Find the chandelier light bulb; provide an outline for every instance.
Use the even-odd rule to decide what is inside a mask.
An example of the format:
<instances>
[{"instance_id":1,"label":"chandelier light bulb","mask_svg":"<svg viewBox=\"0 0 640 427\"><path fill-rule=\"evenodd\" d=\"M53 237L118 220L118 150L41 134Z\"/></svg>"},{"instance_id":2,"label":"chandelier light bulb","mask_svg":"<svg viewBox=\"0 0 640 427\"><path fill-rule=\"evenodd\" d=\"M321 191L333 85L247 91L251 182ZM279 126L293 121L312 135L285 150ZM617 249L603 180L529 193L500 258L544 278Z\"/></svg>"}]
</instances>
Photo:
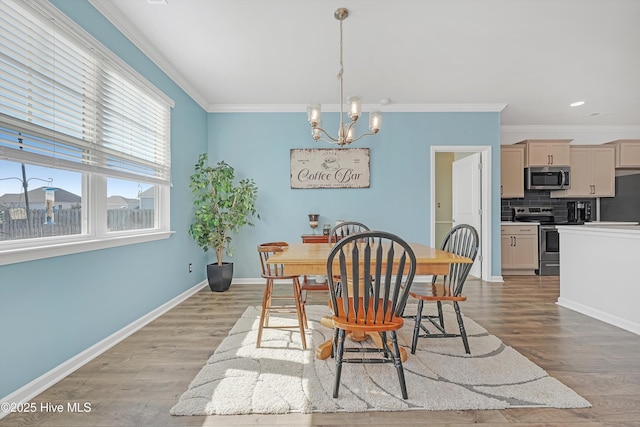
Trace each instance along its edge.
<instances>
[{"instance_id":1,"label":"chandelier light bulb","mask_svg":"<svg viewBox=\"0 0 640 427\"><path fill-rule=\"evenodd\" d=\"M369 127L370 131L372 134L376 134L380 130L382 118L382 113L379 111L372 111L369 115Z\"/></svg>"},{"instance_id":2,"label":"chandelier light bulb","mask_svg":"<svg viewBox=\"0 0 640 427\"><path fill-rule=\"evenodd\" d=\"M308 116L308 120L312 127L312 128L316 128L320 122L321 120L321 105L318 103L312 103L314 104L309 104L307 110Z\"/></svg>"},{"instance_id":3,"label":"chandelier light bulb","mask_svg":"<svg viewBox=\"0 0 640 427\"><path fill-rule=\"evenodd\" d=\"M353 121L357 121L360 115L361 111L361 97L353 95L349 96L347 101L349 105L348 117Z\"/></svg>"}]
</instances>

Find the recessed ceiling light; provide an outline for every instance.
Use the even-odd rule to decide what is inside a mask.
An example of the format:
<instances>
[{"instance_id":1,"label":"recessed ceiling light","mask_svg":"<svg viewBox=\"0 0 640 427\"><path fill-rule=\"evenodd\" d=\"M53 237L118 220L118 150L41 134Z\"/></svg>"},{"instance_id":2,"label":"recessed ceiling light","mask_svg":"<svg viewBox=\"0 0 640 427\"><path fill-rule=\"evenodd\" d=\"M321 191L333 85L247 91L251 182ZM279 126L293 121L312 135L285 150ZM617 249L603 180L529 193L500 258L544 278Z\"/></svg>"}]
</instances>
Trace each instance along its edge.
<instances>
[{"instance_id":1,"label":"recessed ceiling light","mask_svg":"<svg viewBox=\"0 0 640 427\"><path fill-rule=\"evenodd\" d=\"M147 0L147 3L154 5L166 5L168 4L168 0Z\"/></svg>"},{"instance_id":2,"label":"recessed ceiling light","mask_svg":"<svg viewBox=\"0 0 640 427\"><path fill-rule=\"evenodd\" d=\"M575 107L580 106L585 104L585 101L576 101L578 102L574 102L570 104L571 107Z\"/></svg>"}]
</instances>

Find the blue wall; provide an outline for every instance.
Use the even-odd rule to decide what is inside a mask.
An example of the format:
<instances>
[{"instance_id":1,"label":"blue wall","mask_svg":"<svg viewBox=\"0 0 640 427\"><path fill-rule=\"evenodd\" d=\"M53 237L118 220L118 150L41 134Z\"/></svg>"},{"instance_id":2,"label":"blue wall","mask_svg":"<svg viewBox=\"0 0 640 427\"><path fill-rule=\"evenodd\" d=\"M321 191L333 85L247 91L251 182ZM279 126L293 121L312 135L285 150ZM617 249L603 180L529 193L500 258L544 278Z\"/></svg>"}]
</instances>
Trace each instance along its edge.
<instances>
[{"instance_id":1,"label":"blue wall","mask_svg":"<svg viewBox=\"0 0 640 427\"><path fill-rule=\"evenodd\" d=\"M383 119L383 127L378 135L360 140L353 146L370 148L371 188L361 189L290 189L290 148L327 148L334 147L324 142L316 143L311 137L305 113L209 113L209 157L212 162L223 160L235 167L240 178L254 178L259 188L258 207L261 217L253 228L246 228L234 237L234 277L259 277L259 266L256 253L256 245L266 241L283 240L299 243L301 234L310 234L307 213L320 213L320 224L333 223L338 219L361 221L373 228L391 231L410 241L430 244L430 147L453 145L492 146L492 180L495 184L492 189L492 275L500 275L500 231L499 162L499 113L385 113ZM337 114L325 113L323 120L327 129L337 129Z\"/></svg>"},{"instance_id":2,"label":"blue wall","mask_svg":"<svg viewBox=\"0 0 640 427\"><path fill-rule=\"evenodd\" d=\"M192 198L188 186L188 180L199 153L207 150L207 114L87 2L75 0L53 0L54 4L137 70L175 101L176 105L172 112L172 154L171 229L176 232L170 239L4 266L0 267L0 325L2 332L0 347L0 396L5 396L110 335L205 279L206 257L188 235ZM194 273L188 274L189 262L194 263Z\"/></svg>"}]
</instances>

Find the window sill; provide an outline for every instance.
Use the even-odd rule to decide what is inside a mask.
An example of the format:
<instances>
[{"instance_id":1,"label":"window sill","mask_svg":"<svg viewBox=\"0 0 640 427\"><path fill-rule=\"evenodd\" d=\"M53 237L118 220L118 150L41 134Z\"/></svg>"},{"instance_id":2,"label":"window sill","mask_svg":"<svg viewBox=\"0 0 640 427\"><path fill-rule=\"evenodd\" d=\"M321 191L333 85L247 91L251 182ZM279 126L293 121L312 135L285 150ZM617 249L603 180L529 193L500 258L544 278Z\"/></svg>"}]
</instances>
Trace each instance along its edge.
<instances>
[{"instance_id":1,"label":"window sill","mask_svg":"<svg viewBox=\"0 0 640 427\"><path fill-rule=\"evenodd\" d=\"M112 236L99 238L89 238L67 242L52 242L37 246L0 250L0 265L6 265L60 256L116 247L165 239L169 238L175 232L171 231L157 231L157 232L129 235Z\"/></svg>"}]
</instances>

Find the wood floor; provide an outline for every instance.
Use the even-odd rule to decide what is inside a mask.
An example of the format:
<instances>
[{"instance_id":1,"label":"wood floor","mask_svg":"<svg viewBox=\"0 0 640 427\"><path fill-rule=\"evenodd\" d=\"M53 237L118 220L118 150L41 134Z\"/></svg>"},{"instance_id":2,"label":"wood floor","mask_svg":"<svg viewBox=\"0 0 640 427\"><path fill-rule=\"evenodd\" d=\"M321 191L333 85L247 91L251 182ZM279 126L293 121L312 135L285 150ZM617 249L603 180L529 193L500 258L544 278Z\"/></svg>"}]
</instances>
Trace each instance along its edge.
<instances>
[{"instance_id":1,"label":"wood floor","mask_svg":"<svg viewBox=\"0 0 640 427\"><path fill-rule=\"evenodd\" d=\"M417 411L355 414L263 415L192 417L171 417L168 412L247 306L260 304L264 285L234 285L226 293L212 293L206 288L32 400L38 405L48 402L66 406L67 402L90 403L90 413L55 413L13 414L0 420L0 426L181 426L293 425L298 426L358 425L377 426L442 425L453 426L473 423L482 426L526 425L599 426L640 426L640 337L636 335L556 305L559 289L557 278L532 276L506 277L504 283L468 282L464 289L470 300L462 304L463 312L588 400L594 407L586 409L527 409L426 412ZM314 293L308 303L325 304L327 298L324 294Z\"/></svg>"}]
</instances>

